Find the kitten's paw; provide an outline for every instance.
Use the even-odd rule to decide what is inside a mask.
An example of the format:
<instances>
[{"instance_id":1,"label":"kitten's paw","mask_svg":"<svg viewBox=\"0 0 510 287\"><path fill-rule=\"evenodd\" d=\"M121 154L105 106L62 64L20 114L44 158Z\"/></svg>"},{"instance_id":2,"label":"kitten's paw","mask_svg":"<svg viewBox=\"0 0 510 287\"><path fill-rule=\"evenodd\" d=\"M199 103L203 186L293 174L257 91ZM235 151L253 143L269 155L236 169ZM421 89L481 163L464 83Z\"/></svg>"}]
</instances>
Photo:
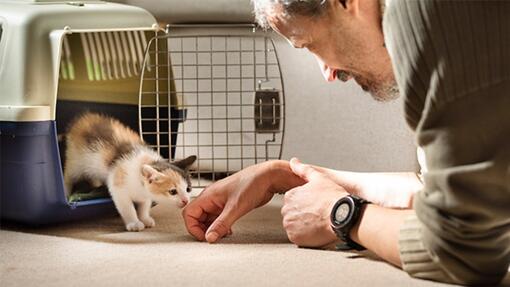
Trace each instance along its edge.
<instances>
[{"instance_id":1,"label":"kitten's paw","mask_svg":"<svg viewBox=\"0 0 510 287\"><path fill-rule=\"evenodd\" d=\"M142 221L137 221L135 222L131 222L127 224L126 225L126 229L129 231L141 231L145 228L144 223L140 222Z\"/></svg>"},{"instance_id":2,"label":"kitten's paw","mask_svg":"<svg viewBox=\"0 0 510 287\"><path fill-rule=\"evenodd\" d=\"M156 225L155 221L152 217L148 216L146 217L140 218L140 220L144 223L145 227L150 228L155 226Z\"/></svg>"}]
</instances>

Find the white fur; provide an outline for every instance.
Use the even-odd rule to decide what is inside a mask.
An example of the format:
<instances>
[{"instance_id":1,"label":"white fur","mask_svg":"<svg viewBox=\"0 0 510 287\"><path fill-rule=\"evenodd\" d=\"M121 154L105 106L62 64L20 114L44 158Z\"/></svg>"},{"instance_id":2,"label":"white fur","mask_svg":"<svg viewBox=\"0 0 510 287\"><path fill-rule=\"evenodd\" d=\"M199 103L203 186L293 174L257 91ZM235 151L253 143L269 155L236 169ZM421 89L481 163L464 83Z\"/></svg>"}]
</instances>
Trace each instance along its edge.
<instances>
[{"instance_id":1,"label":"white fur","mask_svg":"<svg viewBox=\"0 0 510 287\"><path fill-rule=\"evenodd\" d=\"M186 190L187 184L183 177L177 185L177 190L178 194L174 196L157 195L148 191L144 183L144 177L142 173L142 169L144 165L155 161L164 160L160 155L147 147L141 146L129 155L117 161L113 166L109 168L99 152L80 152L71 145L68 150L65 179L67 191L71 191L72 183L82 177L85 177L101 183L106 183L114 203L124 222L125 226L128 231L140 231L147 227L151 227L155 226L155 221L150 215L150 210L153 201L160 203L169 202L175 204L179 207L184 207L189 201L189 196ZM121 168L125 173L121 186L115 183L115 177L116 173Z\"/></svg>"},{"instance_id":2,"label":"white fur","mask_svg":"<svg viewBox=\"0 0 510 287\"><path fill-rule=\"evenodd\" d=\"M85 178L93 179L95 181L94 186L98 186L97 184L105 183L106 181L109 170L105 163L105 161L98 152L92 152L89 150L82 150L70 143L66 151L66 161L64 179L65 183L66 195L71 193L73 183L80 179Z\"/></svg>"}]
</instances>

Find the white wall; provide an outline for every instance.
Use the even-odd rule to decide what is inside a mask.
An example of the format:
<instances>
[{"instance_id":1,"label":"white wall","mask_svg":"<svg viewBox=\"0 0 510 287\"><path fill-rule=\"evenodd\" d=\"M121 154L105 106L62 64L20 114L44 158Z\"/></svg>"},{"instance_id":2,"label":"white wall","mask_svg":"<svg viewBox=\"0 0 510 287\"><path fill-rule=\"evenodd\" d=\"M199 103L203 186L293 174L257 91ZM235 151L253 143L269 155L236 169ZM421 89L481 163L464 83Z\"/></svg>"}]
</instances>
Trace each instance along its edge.
<instances>
[{"instance_id":1,"label":"white wall","mask_svg":"<svg viewBox=\"0 0 510 287\"><path fill-rule=\"evenodd\" d=\"M307 162L339 169L366 171L400 171L417 170L413 136L404 120L402 99L389 103L378 103L360 89L354 81L343 83L339 81L332 83L325 82L313 57L306 50L296 50L276 35L275 37L281 63L286 93L286 132L284 141L283 158L287 159L296 156ZM113 0L119 2L141 6L157 16L160 21L173 22L237 22L252 23L253 17L249 0L225 0L208 2L207 6L203 0L155 0L151 1L139 0Z\"/></svg>"},{"instance_id":2,"label":"white wall","mask_svg":"<svg viewBox=\"0 0 510 287\"><path fill-rule=\"evenodd\" d=\"M275 37L283 72L287 107L286 132L284 142L283 158L287 159L296 156L307 162L339 169L367 171L402 171L417 169L413 134L406 124L404 119L402 98L391 103L381 103L374 100L367 94L352 80L346 83L340 82L327 83L323 78L313 56L305 50L295 49L279 37Z\"/></svg>"}]
</instances>

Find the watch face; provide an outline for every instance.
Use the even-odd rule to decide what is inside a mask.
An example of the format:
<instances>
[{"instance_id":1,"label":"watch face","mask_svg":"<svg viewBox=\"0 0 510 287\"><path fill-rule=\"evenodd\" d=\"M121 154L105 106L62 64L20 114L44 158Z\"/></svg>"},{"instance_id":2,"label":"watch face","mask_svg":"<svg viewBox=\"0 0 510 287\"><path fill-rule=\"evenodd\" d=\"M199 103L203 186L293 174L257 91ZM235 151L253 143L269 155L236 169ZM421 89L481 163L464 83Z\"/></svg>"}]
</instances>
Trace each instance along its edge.
<instances>
[{"instance_id":1,"label":"watch face","mask_svg":"<svg viewBox=\"0 0 510 287\"><path fill-rule=\"evenodd\" d=\"M341 222L345 221L346 220L348 216L350 211L350 207L348 203L346 202L344 203L343 203L336 209L335 216L336 221Z\"/></svg>"}]
</instances>

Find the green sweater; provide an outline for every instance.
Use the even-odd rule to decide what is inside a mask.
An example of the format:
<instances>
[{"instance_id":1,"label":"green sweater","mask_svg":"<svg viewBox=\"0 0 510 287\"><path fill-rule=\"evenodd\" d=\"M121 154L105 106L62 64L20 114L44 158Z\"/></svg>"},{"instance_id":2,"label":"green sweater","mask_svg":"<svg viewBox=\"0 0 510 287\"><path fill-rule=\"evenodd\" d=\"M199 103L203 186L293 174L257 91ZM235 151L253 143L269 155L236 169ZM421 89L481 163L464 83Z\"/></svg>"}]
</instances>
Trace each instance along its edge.
<instances>
[{"instance_id":1,"label":"green sweater","mask_svg":"<svg viewBox=\"0 0 510 287\"><path fill-rule=\"evenodd\" d=\"M395 74L401 93L405 98L405 111L407 122L416 133L417 144L425 151L428 172L424 176L424 188L415 196L414 207L417 215L407 219L400 233L399 247L404 270L415 277L452 283L469 284L493 284L498 282L507 274L510 261L510 1L440 0L393 0L387 4L383 22L386 44L392 60Z\"/></svg>"}]
</instances>

